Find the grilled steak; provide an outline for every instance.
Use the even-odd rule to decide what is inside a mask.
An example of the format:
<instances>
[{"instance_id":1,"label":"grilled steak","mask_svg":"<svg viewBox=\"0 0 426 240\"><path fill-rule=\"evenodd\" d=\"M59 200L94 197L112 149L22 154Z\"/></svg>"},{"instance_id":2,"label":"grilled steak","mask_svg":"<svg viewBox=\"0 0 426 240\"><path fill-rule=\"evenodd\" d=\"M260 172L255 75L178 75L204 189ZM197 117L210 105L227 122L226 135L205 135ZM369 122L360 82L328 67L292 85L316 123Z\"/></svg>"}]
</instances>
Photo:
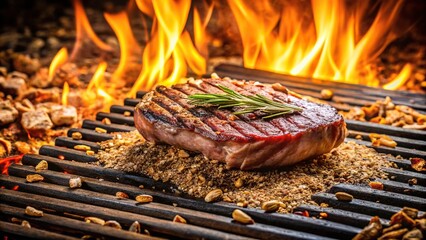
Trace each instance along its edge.
<instances>
[{"instance_id":1,"label":"grilled steak","mask_svg":"<svg viewBox=\"0 0 426 240\"><path fill-rule=\"evenodd\" d=\"M264 85L250 81L239 81L226 79L213 79L191 80L185 84L176 85L171 88L160 86L145 95L135 110L135 124L140 133L149 141L162 142L189 150L203 153L206 157L224 162L230 167L244 170L262 168L269 168L290 165L328 152L342 143L345 137L346 128L344 120L333 107L304 100L295 94L290 93L280 84ZM251 113L235 116L232 109L219 109L215 107L202 107L189 104L188 96L197 93L224 93L216 86L220 84L242 94L249 95L260 94L276 101L290 103L303 109L303 111L266 120L262 120L262 113Z\"/></svg>"}]
</instances>

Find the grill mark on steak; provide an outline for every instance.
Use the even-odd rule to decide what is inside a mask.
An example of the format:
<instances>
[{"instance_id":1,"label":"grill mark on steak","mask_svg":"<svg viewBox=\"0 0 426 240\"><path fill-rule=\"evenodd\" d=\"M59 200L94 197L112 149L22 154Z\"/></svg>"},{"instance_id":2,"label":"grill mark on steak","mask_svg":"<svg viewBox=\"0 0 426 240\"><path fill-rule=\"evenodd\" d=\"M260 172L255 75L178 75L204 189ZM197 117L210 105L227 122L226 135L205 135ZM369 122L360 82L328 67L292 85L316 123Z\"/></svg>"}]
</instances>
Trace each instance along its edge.
<instances>
[{"instance_id":1,"label":"grill mark on steak","mask_svg":"<svg viewBox=\"0 0 426 240\"><path fill-rule=\"evenodd\" d=\"M280 129L276 127L268 121L266 121L262 120L260 115L252 114L244 114L238 116L239 118L240 119L249 124L265 135L270 137L279 136L280 136L289 132L285 131L283 131ZM224 92L215 85L217 84L211 84L208 80L204 79L203 80L200 84L196 84L189 82L190 85L195 87L207 93L216 93L221 94Z\"/></svg>"},{"instance_id":2,"label":"grill mark on steak","mask_svg":"<svg viewBox=\"0 0 426 240\"><path fill-rule=\"evenodd\" d=\"M157 91L162 94L166 97L180 105L184 109L192 113L196 117L198 117L215 132L215 134L222 136L222 134L228 135L231 140L248 141L252 140L252 138L248 136L243 135L229 124L228 121L225 121L218 118L211 112L204 108L200 107L196 107L188 103L187 96L186 94L182 92L175 89L168 88L161 86L157 87Z\"/></svg>"},{"instance_id":3,"label":"grill mark on steak","mask_svg":"<svg viewBox=\"0 0 426 240\"><path fill-rule=\"evenodd\" d=\"M224 109L220 109L220 110L215 107L205 108L205 109L215 115L219 119L233 127L237 131L250 139L254 139L266 137L266 135L259 131L254 127L248 123L233 115L231 111ZM187 96L189 95L201 93L205 93L205 92L197 88L187 85L177 85L172 88L181 92Z\"/></svg>"},{"instance_id":4,"label":"grill mark on steak","mask_svg":"<svg viewBox=\"0 0 426 240\"><path fill-rule=\"evenodd\" d=\"M297 134L301 130L291 122L287 121L285 116L278 118L274 118L270 120L266 121L272 126L271 129L279 129L282 133L280 134L293 134L291 135ZM229 81L220 81L217 79L208 79L207 82L213 86L215 86L219 84L229 88L242 94L248 95L252 95L254 94ZM257 118L261 118L263 116L255 113ZM291 114L293 118L298 113L293 113L295 114ZM260 120L264 123L265 121ZM284 122L284 124L281 123Z\"/></svg>"},{"instance_id":5,"label":"grill mark on steak","mask_svg":"<svg viewBox=\"0 0 426 240\"><path fill-rule=\"evenodd\" d=\"M152 100L171 114L179 121L184 128L188 129L201 134L207 137L217 140L223 140L215 132L212 128L203 122L201 118L195 116L190 112L182 107L177 103L171 100L157 91L153 91L153 95Z\"/></svg>"}]
</instances>

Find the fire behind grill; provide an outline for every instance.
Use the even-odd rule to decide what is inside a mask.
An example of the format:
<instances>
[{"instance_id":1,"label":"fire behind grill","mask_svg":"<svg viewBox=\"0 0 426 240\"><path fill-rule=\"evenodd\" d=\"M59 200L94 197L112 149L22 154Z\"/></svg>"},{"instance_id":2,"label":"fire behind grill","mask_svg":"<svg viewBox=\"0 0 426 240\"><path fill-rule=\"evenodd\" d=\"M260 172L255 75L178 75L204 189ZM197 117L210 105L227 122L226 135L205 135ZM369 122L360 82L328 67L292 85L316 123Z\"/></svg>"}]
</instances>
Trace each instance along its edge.
<instances>
[{"instance_id":1,"label":"fire behind grill","mask_svg":"<svg viewBox=\"0 0 426 240\"><path fill-rule=\"evenodd\" d=\"M38 155L25 155L22 160L23 165L12 165L9 169L10 176L0 175L0 184L7 189L0 189L0 233L14 238L65 239L73 239L88 235L95 237L134 239L186 238L191 239L244 239L251 238L274 239L310 239L351 238L367 224L372 216L378 215L387 226L389 217L404 206L414 207L422 211L426 211L426 175L412 170L409 161L388 157L401 169L385 168L390 180L376 179L384 184L384 191L375 190L368 187L343 184L334 185L327 193L314 194L311 198L318 203L327 203L329 207L325 208L311 205L301 205L295 211L302 212L307 211L311 217L318 217L319 213L327 213L327 219L318 219L292 214L264 213L255 209L243 209L255 220L256 224L247 226L233 222L231 217L232 211L238 207L232 204L222 202L212 204L185 196L175 194L173 186L155 181L147 177L128 174L121 171L106 168L86 163L98 161L95 157L73 149L75 145L82 144L90 146L96 152L100 148L97 142L112 139L111 132L135 130L132 116L123 116L126 111L133 113L133 108L145 93L139 92L136 99L126 99L124 106L112 106L109 113L100 112L96 116L97 121L85 120L81 129L69 129L68 136L56 138L55 146L43 146ZM329 85L325 82L307 85L297 83L295 79L284 79L284 84L299 92L316 96L322 87L332 88L338 96L354 96L348 92L358 92L359 98L343 97L337 100L354 105L359 105L389 94L396 103L408 105L420 111L424 111L425 99L420 95L402 92L391 92L346 84ZM350 132L347 140L353 140L361 144L372 145L366 141L354 140L356 134L367 135L372 132L390 135L399 145L395 148L375 147L376 151L406 157L425 157L426 132L353 121L347 121ZM258 80L265 82L282 81L282 75L276 75L255 70L239 69L232 66L225 65L215 69L219 74L237 78ZM126 229L135 221L139 222L152 236L86 223L82 220L89 216L118 221ZM44 175L45 181L37 183L27 183L25 179L26 175L35 173L34 166L44 159L49 163L49 170L36 173ZM45 214L41 219L25 216L24 211L26 206L32 206L44 210ZM337 201L333 193L343 191L351 194L356 198L349 203ZM154 197L153 203L139 205L132 199L139 194L148 194ZM79 189L69 189L68 184L70 177L81 176L84 185ZM31 230L9 222L12 217L28 220L32 226ZM189 224L175 223L171 221L178 214L185 218ZM119 191L127 193L131 198L118 200L114 195ZM73 132L80 132L83 136L83 140L74 140L70 137ZM100 133L93 131L97 127L105 128L109 133ZM418 185L408 185L407 180L417 178ZM100 121L105 118L109 118L113 124L106 125ZM331 102L336 107L342 109L340 102ZM18 185L18 191L10 190Z\"/></svg>"}]
</instances>

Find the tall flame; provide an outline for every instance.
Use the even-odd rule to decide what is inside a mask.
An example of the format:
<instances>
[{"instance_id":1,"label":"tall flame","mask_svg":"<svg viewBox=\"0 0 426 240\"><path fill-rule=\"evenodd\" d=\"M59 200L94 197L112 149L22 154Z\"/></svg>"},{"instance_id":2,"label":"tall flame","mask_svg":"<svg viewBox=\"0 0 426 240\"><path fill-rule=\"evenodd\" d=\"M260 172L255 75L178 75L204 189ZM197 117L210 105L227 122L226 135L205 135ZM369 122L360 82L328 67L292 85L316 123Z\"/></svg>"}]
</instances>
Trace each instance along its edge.
<instances>
[{"instance_id":1,"label":"tall flame","mask_svg":"<svg viewBox=\"0 0 426 240\"><path fill-rule=\"evenodd\" d=\"M295 75L374 86L379 86L379 81L374 71L370 68L371 60L376 59L389 43L397 37L391 26L396 22L403 0L393 1L382 1L373 21L367 30L361 31L361 24L367 12L371 10L368 5L368 1L349 2L345 1L331 1L311 0L312 16L307 16L306 6L302 6L300 2L292 1L284 6L274 5L269 1L257 1L227 0L235 17L239 28L244 48L243 56L245 67L254 68ZM407 73L411 68L404 68ZM404 78L411 74L403 74ZM252 26L254 21L257 27Z\"/></svg>"},{"instance_id":2,"label":"tall flame","mask_svg":"<svg viewBox=\"0 0 426 240\"><path fill-rule=\"evenodd\" d=\"M184 29L190 9L191 1L187 0L181 1L168 0L162 1L150 1L136 0L138 8L144 13L153 17L153 24L151 32L151 36L144 50L142 57L142 70L137 80L133 86L129 94L134 95L138 90L143 89L148 90L159 84L170 85L179 81L187 74L187 63L195 73L200 74L204 73L206 68L206 63L204 58L198 53L193 44L188 32Z\"/></svg>"},{"instance_id":3,"label":"tall flame","mask_svg":"<svg viewBox=\"0 0 426 240\"><path fill-rule=\"evenodd\" d=\"M131 29L127 12L123 11L116 14L105 13L104 16L107 21L115 33L118 39L120 47L120 60L119 64L112 77L114 81L115 80L119 80L126 71L127 67L130 63L135 62L131 57L137 54L141 55L141 50L135 38Z\"/></svg>"},{"instance_id":4,"label":"tall flame","mask_svg":"<svg viewBox=\"0 0 426 240\"><path fill-rule=\"evenodd\" d=\"M48 76L49 74L49 79L53 79L54 76L57 69L62 65L68 61L68 52L66 48L64 47L62 47L57 53L53 59L49 67Z\"/></svg>"},{"instance_id":5,"label":"tall flame","mask_svg":"<svg viewBox=\"0 0 426 240\"><path fill-rule=\"evenodd\" d=\"M104 51L110 52L114 50L107 44L102 41L96 34L91 26L87 16L82 5L81 0L73 0L73 4L74 8L76 23L76 41L70 57L72 61L75 59L83 44L83 43L89 39L100 49Z\"/></svg>"}]
</instances>

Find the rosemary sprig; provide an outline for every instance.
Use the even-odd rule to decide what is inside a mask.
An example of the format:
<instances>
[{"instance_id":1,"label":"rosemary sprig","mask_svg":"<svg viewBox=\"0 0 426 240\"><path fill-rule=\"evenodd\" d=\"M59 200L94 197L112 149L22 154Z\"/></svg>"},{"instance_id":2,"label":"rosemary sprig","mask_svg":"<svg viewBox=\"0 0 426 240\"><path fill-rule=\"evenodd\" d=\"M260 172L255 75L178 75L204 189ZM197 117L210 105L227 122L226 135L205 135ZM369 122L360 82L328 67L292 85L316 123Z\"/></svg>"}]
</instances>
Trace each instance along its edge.
<instances>
[{"instance_id":1,"label":"rosemary sprig","mask_svg":"<svg viewBox=\"0 0 426 240\"><path fill-rule=\"evenodd\" d=\"M267 114L261 118L266 119L273 118L279 116L296 112L302 111L302 108L289 104L274 101L269 99L262 95L257 94L255 95L244 95L234 91L222 85L217 86L226 94L194 94L187 97L190 99L190 104L201 106L217 106L220 108L239 107L241 109L233 113L233 114L237 115L259 111L265 114Z\"/></svg>"}]
</instances>

